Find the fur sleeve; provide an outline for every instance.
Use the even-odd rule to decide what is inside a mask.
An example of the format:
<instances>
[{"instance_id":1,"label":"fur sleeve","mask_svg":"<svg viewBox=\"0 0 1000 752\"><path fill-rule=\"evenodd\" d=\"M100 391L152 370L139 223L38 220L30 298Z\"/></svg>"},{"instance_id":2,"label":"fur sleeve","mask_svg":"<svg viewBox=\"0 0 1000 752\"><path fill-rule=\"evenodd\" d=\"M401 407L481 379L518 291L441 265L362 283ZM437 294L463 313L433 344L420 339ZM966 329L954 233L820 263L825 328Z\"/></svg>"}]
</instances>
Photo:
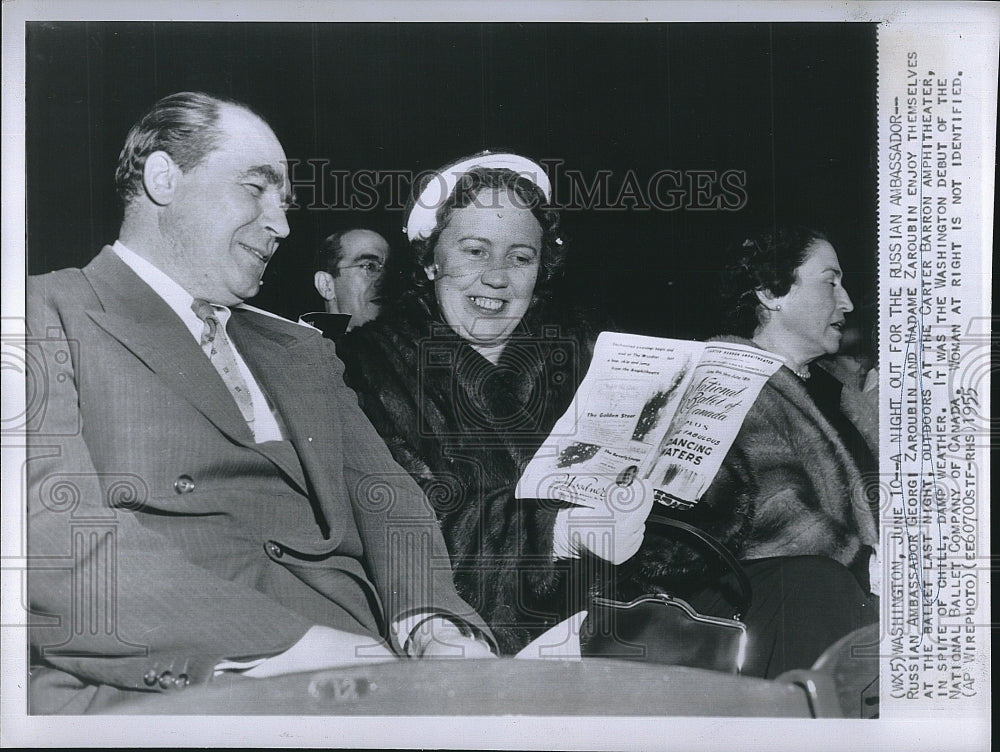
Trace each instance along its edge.
<instances>
[{"instance_id":1,"label":"fur sleeve","mask_svg":"<svg viewBox=\"0 0 1000 752\"><path fill-rule=\"evenodd\" d=\"M540 500L515 498L511 490L498 490L484 494L480 500L470 499L442 517L443 532L451 552L456 584L460 593L469 600L491 626L503 653L516 652L542 630L567 616L568 593L564 592L566 568L552 558L552 532L556 511Z\"/></svg>"},{"instance_id":2,"label":"fur sleeve","mask_svg":"<svg viewBox=\"0 0 1000 752\"><path fill-rule=\"evenodd\" d=\"M405 354L386 350L392 340L370 335L367 326L350 335L338 349L347 365L346 381L358 392L360 404L398 463L418 482L436 511L450 557L457 591L489 623L502 653L514 653L544 629L567 616L565 567L552 560L552 542L556 508L540 500L518 500L513 495L517 472L509 467L505 448L496 447L495 456L474 445L466 456L461 449L463 441L446 414L437 410L434 401L425 398L419 406L408 368L417 366Z\"/></svg>"}]
</instances>

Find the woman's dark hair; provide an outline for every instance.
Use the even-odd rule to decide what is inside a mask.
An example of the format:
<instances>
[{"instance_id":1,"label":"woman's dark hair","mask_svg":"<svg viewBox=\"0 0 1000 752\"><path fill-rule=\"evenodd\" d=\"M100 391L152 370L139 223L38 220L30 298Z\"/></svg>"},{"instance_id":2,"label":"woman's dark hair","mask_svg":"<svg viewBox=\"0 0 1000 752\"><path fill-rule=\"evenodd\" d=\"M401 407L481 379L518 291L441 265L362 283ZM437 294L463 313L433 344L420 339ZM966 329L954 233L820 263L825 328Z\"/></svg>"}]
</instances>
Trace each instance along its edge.
<instances>
[{"instance_id":1,"label":"woman's dark hair","mask_svg":"<svg viewBox=\"0 0 1000 752\"><path fill-rule=\"evenodd\" d=\"M425 277L424 268L433 264L434 251L441 234L455 211L474 204L482 190L506 191L515 205L529 210L542 227L539 275L535 286L532 304L547 296L552 282L560 270L565 258L566 250L559 233L559 214L548 202L542 191L529 179L510 169L499 168L473 167L459 178L454 189L445 202L437 209L435 228L427 238L410 242L411 287L407 297L418 297L429 303L434 303L433 284ZM437 173L429 173L415 185L403 216L408 217L423 189L430 180L438 179Z\"/></svg>"},{"instance_id":2,"label":"woman's dark hair","mask_svg":"<svg viewBox=\"0 0 1000 752\"><path fill-rule=\"evenodd\" d=\"M744 238L729 249L722 277L721 294L726 333L750 338L761 323L761 304L756 295L757 291L766 290L779 297L788 293L797 276L797 270L808 257L814 243L818 241L830 242L824 232L806 227L793 226L779 228Z\"/></svg>"}]
</instances>

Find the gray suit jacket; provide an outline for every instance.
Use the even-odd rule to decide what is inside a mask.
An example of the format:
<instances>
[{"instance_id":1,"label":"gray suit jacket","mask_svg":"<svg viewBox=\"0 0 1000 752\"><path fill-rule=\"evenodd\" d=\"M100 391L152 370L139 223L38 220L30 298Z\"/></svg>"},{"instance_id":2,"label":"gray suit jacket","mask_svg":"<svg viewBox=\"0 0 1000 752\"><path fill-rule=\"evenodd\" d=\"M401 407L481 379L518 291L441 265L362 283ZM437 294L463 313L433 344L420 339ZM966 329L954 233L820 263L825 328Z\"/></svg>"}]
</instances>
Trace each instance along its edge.
<instances>
[{"instance_id":1,"label":"gray suit jacket","mask_svg":"<svg viewBox=\"0 0 1000 752\"><path fill-rule=\"evenodd\" d=\"M394 461L341 379L342 366L331 345L314 330L253 311L235 309L228 328L232 338L278 414L288 441L257 444L220 377L173 311L107 247L85 270L68 269L28 280L28 345L36 375L29 389L28 537L32 664L31 712L80 711L130 690L171 691L209 680L221 659L247 659L275 654L294 644L312 623L385 636L398 649L386 626L412 613L431 610L453 615L489 634L473 610L454 593L450 566L434 514L419 488Z\"/></svg>"}]
</instances>

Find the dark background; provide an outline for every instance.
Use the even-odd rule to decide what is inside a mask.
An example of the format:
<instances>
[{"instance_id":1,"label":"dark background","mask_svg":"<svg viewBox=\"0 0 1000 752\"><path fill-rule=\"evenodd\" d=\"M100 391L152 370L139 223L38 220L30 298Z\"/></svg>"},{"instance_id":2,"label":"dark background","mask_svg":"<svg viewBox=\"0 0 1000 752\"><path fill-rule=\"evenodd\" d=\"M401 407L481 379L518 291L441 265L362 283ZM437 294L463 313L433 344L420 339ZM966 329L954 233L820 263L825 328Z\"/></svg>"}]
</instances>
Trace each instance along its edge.
<instances>
[{"instance_id":1,"label":"dark background","mask_svg":"<svg viewBox=\"0 0 1000 752\"><path fill-rule=\"evenodd\" d=\"M876 26L869 24L561 24L83 23L28 23L27 40L27 213L29 274L85 264L116 237L122 211L112 185L117 156L129 127L155 99L177 90L202 90L245 101L268 118L290 158L301 162L292 179L316 185L304 160L324 160L335 170L426 170L487 147L509 149L577 171L590 183L602 169L609 171L610 204L632 170L642 186L657 170L741 170L746 172L747 204L738 210L565 208L562 221L571 252L563 293L608 313L622 330L676 337L703 337L714 333L718 319L714 296L721 253L744 232L776 223L804 223L828 230L841 257L854 302L874 304L876 257ZM311 256L320 239L335 230L362 224L382 231L396 248L403 247L401 200L383 183L374 209L353 211L328 174L323 190L296 188L303 207L289 211L290 235L271 264L256 304L290 317L321 306L311 284ZM568 186L557 181L557 202Z\"/></svg>"}]
</instances>

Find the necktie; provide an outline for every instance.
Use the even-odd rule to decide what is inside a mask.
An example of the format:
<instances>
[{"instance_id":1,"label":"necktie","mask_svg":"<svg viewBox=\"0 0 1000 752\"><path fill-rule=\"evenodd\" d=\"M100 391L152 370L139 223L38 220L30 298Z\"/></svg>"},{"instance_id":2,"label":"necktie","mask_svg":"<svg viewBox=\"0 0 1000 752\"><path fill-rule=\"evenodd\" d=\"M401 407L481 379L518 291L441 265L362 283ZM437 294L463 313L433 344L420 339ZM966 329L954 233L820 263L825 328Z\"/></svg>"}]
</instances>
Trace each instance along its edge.
<instances>
[{"instance_id":1,"label":"necktie","mask_svg":"<svg viewBox=\"0 0 1000 752\"><path fill-rule=\"evenodd\" d=\"M205 326L201 336L200 344L235 400L249 427L253 429L254 414L253 403L249 390L236 362L234 349L223 327L216 315L214 306L206 301L195 299L192 304L192 309L198 318L204 322Z\"/></svg>"}]
</instances>

